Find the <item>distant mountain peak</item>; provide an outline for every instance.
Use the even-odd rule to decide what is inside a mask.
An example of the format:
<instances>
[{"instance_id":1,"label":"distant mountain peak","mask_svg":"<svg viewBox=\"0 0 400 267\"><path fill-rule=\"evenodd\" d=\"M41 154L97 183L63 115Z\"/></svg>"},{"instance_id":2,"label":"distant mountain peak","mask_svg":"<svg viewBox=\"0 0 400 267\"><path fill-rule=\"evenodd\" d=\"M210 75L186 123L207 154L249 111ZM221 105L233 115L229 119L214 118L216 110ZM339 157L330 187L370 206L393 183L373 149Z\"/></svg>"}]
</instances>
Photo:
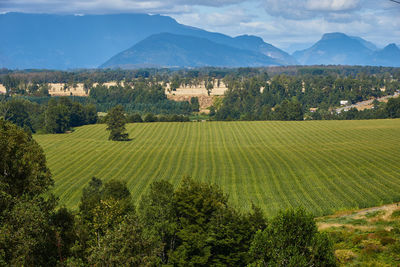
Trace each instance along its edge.
<instances>
[{"instance_id":1,"label":"distant mountain peak","mask_svg":"<svg viewBox=\"0 0 400 267\"><path fill-rule=\"evenodd\" d=\"M337 39L346 38L350 38L349 36L343 33L339 32L334 32L330 33L327 33L323 34L322 38L320 39L323 40Z\"/></svg>"},{"instance_id":2,"label":"distant mountain peak","mask_svg":"<svg viewBox=\"0 0 400 267\"><path fill-rule=\"evenodd\" d=\"M235 39L242 40L250 41L261 44L264 43L264 40L260 37L252 35L242 35L235 37Z\"/></svg>"},{"instance_id":3,"label":"distant mountain peak","mask_svg":"<svg viewBox=\"0 0 400 267\"><path fill-rule=\"evenodd\" d=\"M296 51L293 55L301 64L310 65L334 65L338 64L343 65L368 65L391 66L400 66L400 49L394 44L390 44L380 51L374 44L356 36L349 36L343 33L337 32L323 34L322 38L309 48L301 51Z\"/></svg>"},{"instance_id":4,"label":"distant mountain peak","mask_svg":"<svg viewBox=\"0 0 400 267\"><path fill-rule=\"evenodd\" d=\"M279 60L279 64L289 65L297 61L285 52L265 42L261 38L254 36L241 36L237 38L233 38L227 35L215 32L211 32L190 26L181 24L171 17L157 14L153 15L137 13L110 14L100 15L87 14L83 16L69 15L47 14L9 13L0 15L0 36L7 36L0 41L0 67L15 69L41 68L56 69L95 68L118 53L125 50L152 35L165 32L208 39L214 43L224 45L238 49L246 50Z\"/></svg>"},{"instance_id":5,"label":"distant mountain peak","mask_svg":"<svg viewBox=\"0 0 400 267\"><path fill-rule=\"evenodd\" d=\"M309 48L301 51L296 51L293 55L301 64L312 65L316 64L333 65L339 64L342 65L363 65L368 64L369 56L373 51L366 47L362 41L339 32L325 33L319 41Z\"/></svg>"},{"instance_id":6,"label":"distant mountain peak","mask_svg":"<svg viewBox=\"0 0 400 267\"><path fill-rule=\"evenodd\" d=\"M164 67L202 67L206 66L227 67L243 67L248 66L253 67L281 65L272 58L257 52L237 48L222 44L216 43L205 38L169 33L158 33L150 36L134 45L134 46L116 55L99 67L102 68L126 68L124 69L147 67L145 66Z\"/></svg>"},{"instance_id":7,"label":"distant mountain peak","mask_svg":"<svg viewBox=\"0 0 400 267\"><path fill-rule=\"evenodd\" d=\"M394 43L391 43L385 47L384 46L384 50L391 50L395 51L400 50L398 46Z\"/></svg>"}]
</instances>

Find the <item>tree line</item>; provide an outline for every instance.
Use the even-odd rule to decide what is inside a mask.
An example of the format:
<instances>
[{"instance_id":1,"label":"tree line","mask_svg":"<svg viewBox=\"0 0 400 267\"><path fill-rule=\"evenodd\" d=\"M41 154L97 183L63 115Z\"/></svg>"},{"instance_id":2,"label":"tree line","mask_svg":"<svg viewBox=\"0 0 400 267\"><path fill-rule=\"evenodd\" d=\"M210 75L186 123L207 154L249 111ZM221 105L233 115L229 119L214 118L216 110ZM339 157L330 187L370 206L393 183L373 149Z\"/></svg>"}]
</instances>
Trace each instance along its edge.
<instances>
[{"instance_id":1,"label":"tree line","mask_svg":"<svg viewBox=\"0 0 400 267\"><path fill-rule=\"evenodd\" d=\"M370 109L359 110L354 107L348 110L343 111L339 113L327 111L328 110L319 109L314 112L308 113L305 116L306 119L323 120L353 120L376 119L400 118L400 97L395 98L390 98L387 103L376 101L378 100L373 101L373 107Z\"/></svg>"},{"instance_id":2,"label":"tree line","mask_svg":"<svg viewBox=\"0 0 400 267\"><path fill-rule=\"evenodd\" d=\"M97 113L96 106L92 104L88 104L84 105L78 102L73 101L69 98L65 97L59 98L50 98L48 102L44 104L39 104L25 99L15 98L11 98L1 101L0 102L0 117L21 127L26 131L30 133L42 132L43 133L63 133L69 130L73 127L96 123L98 118Z\"/></svg>"},{"instance_id":3,"label":"tree line","mask_svg":"<svg viewBox=\"0 0 400 267\"><path fill-rule=\"evenodd\" d=\"M180 79L193 78L205 80L209 78L216 79L222 79L228 76L248 78L253 77L262 73L267 73L271 77L282 74L293 76L309 74L312 75L334 75L344 77L355 77L360 74L372 76L384 76L391 75L396 79L400 79L400 69L393 67L359 66L338 66L333 65L329 66L280 66L276 67L242 68L229 68L207 67L192 69L163 69L149 68L129 70L119 69L87 69L72 71L42 70L38 69L24 70L16 70L0 69L0 83L5 84L8 78L15 78L18 82L38 84L53 83L66 83L70 84L90 82L103 83L111 81L132 81L136 79L143 79L154 78L154 81L161 82L171 82L173 77L176 76Z\"/></svg>"},{"instance_id":4,"label":"tree line","mask_svg":"<svg viewBox=\"0 0 400 267\"><path fill-rule=\"evenodd\" d=\"M247 79L238 79L238 77L225 77L224 81L228 85L228 89L222 101L215 103L211 109L211 115L215 115L215 119L222 120L302 120L304 114L311 108L317 108L330 114L333 108L339 106L341 100L346 100L350 103L355 103L361 101L380 97L384 95L393 95L396 91L400 90L400 81L391 75L386 75L378 76L359 73L354 77L350 76L344 77L330 73L312 74L305 72L305 74L292 75L282 74L276 75L270 78L267 73L259 74ZM312 118L317 119L316 115Z\"/></svg>"},{"instance_id":5,"label":"tree line","mask_svg":"<svg viewBox=\"0 0 400 267\"><path fill-rule=\"evenodd\" d=\"M0 156L0 265L35 266L197 266L336 266L332 243L327 235L318 231L312 215L301 209L283 211L268 220L259 208L253 206L250 211L242 211L229 204L228 197L218 186L195 181L189 178L184 178L176 189L169 181L159 180L151 184L138 203L133 203L130 192L125 182L117 180L104 181L93 177L83 190L78 209L73 211L57 205L57 200L49 191L54 184L43 151L30 135L17 126L0 118L0 150L4 151Z\"/></svg>"},{"instance_id":6,"label":"tree line","mask_svg":"<svg viewBox=\"0 0 400 267\"><path fill-rule=\"evenodd\" d=\"M25 94L25 98L35 102L48 102L47 96L48 92L46 84L36 84L37 81L50 81L65 82L67 77L68 83L84 82L85 88L90 89L89 97L74 97L73 99L85 105L90 104L96 105L97 111L106 112L115 106L121 104L127 113L137 113L144 114L149 113L167 115L177 114L188 115L199 112L199 103L197 98L193 98L189 101L178 102L167 99L165 88L167 81L172 91L182 85L204 83L210 94L214 86L222 82L227 85L228 89L222 100L215 100L210 109L210 118L214 120L301 120L305 118L312 119L339 119L354 118L361 119L394 117L384 112L371 111L359 112L352 111L338 115L331 111L339 105L342 99L352 103L393 94L400 89L400 68L395 68L343 66L310 67L243 68L234 69L214 68L206 68L190 70L159 70L151 69L130 71L120 70L110 70L67 72L5 72L0 79L13 94ZM115 78L118 85L108 87L102 84L100 77ZM319 109L316 113L310 114L309 109ZM161 121L167 121L165 116Z\"/></svg>"},{"instance_id":7,"label":"tree line","mask_svg":"<svg viewBox=\"0 0 400 267\"><path fill-rule=\"evenodd\" d=\"M153 113L158 114L189 114L199 111L199 104L197 98L192 98L191 101L182 101L178 102L167 99L164 88L161 84L150 81L140 80L133 82L124 82L124 85L119 84L115 86L108 87L103 85L99 85L92 87L89 94L89 98L95 103L99 110L106 111L116 105L123 105L125 110L128 112Z\"/></svg>"}]
</instances>

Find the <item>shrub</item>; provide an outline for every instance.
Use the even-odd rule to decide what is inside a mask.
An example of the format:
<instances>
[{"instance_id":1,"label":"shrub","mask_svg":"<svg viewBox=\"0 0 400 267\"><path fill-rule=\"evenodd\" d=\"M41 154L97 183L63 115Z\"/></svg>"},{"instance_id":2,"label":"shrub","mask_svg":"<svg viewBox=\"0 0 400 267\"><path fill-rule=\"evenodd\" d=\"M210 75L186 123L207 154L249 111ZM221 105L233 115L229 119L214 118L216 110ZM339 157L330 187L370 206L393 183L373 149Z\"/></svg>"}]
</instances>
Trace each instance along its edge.
<instances>
[{"instance_id":1,"label":"shrub","mask_svg":"<svg viewBox=\"0 0 400 267\"><path fill-rule=\"evenodd\" d=\"M400 217L400 210L396 210L392 213L391 217L393 218L397 218Z\"/></svg>"},{"instance_id":2,"label":"shrub","mask_svg":"<svg viewBox=\"0 0 400 267\"><path fill-rule=\"evenodd\" d=\"M157 121L157 117L153 114L151 113L147 113L149 114L146 114L144 118L144 122L155 122Z\"/></svg>"},{"instance_id":3,"label":"shrub","mask_svg":"<svg viewBox=\"0 0 400 267\"><path fill-rule=\"evenodd\" d=\"M140 114L136 113L132 114L129 114L127 117L127 122L130 123L139 123L143 122L142 117L141 118Z\"/></svg>"},{"instance_id":4,"label":"shrub","mask_svg":"<svg viewBox=\"0 0 400 267\"><path fill-rule=\"evenodd\" d=\"M369 256L377 253L382 252L383 249L382 246L378 240L363 240L361 243L362 250L362 254Z\"/></svg>"},{"instance_id":5,"label":"shrub","mask_svg":"<svg viewBox=\"0 0 400 267\"><path fill-rule=\"evenodd\" d=\"M347 249L343 249L339 250L336 250L335 252L335 256L336 258L340 264L344 264L348 263L354 259L357 255L352 251Z\"/></svg>"}]
</instances>

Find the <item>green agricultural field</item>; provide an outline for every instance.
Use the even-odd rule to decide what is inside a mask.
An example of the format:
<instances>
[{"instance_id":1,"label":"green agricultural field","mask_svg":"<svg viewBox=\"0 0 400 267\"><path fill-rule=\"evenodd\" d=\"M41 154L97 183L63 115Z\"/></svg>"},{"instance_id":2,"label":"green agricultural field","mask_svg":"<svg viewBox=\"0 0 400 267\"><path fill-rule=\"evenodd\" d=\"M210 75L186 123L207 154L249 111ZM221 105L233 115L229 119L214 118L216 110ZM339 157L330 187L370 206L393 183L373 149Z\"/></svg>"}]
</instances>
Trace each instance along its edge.
<instances>
[{"instance_id":1,"label":"green agricultural field","mask_svg":"<svg viewBox=\"0 0 400 267\"><path fill-rule=\"evenodd\" d=\"M252 202L261 207L270 215L280 209L302 205L317 215L327 214L339 209L368 207L400 200L400 120L365 121L313 121L291 122L210 122L130 124L127 126L132 142L113 142L107 140L108 136L104 125L93 125L77 128L73 133L54 135L36 135L35 138L44 149L55 183L54 193L60 197L61 203L73 208L77 207L82 189L93 176L106 180L114 178L125 180L137 200L153 180L166 179L177 185L185 175L195 179L218 184L228 193L232 202L238 206L248 208Z\"/></svg>"}]
</instances>

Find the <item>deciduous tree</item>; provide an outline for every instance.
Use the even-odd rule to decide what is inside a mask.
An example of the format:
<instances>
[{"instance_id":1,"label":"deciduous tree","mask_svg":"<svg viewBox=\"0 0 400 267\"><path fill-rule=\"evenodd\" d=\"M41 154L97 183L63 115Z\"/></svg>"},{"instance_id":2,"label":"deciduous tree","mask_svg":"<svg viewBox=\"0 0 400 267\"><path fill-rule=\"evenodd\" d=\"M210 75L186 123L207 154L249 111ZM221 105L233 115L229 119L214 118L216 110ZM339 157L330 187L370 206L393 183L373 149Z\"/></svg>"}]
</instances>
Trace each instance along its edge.
<instances>
[{"instance_id":1,"label":"deciduous tree","mask_svg":"<svg viewBox=\"0 0 400 267\"><path fill-rule=\"evenodd\" d=\"M107 124L107 130L110 131L109 140L118 141L125 141L129 139L128 133L126 133L126 127L125 129L126 119L122 105L118 105L108 111L106 122Z\"/></svg>"}]
</instances>

